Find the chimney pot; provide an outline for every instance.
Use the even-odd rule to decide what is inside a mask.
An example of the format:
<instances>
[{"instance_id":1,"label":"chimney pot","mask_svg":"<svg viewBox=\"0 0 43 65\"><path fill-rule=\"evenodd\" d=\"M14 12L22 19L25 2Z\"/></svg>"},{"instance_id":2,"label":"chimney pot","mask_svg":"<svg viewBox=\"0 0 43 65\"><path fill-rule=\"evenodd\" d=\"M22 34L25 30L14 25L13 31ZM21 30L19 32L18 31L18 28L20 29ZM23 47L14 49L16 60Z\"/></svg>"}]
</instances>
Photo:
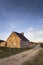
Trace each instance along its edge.
<instances>
[{"instance_id":1,"label":"chimney pot","mask_svg":"<svg viewBox=\"0 0 43 65\"><path fill-rule=\"evenodd\" d=\"M25 33L21 32L22 35L25 35L23 34Z\"/></svg>"}]
</instances>

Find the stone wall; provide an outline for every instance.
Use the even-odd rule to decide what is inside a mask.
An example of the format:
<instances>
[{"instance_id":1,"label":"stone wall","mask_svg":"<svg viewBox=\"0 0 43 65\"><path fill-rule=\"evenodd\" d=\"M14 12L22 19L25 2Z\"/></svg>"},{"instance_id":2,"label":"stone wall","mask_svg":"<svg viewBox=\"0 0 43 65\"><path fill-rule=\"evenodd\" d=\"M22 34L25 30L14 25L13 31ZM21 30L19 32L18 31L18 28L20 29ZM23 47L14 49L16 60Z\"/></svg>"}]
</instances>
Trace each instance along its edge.
<instances>
[{"instance_id":1,"label":"stone wall","mask_svg":"<svg viewBox=\"0 0 43 65\"><path fill-rule=\"evenodd\" d=\"M22 48L28 48L29 46L29 42L27 41L21 41L20 46Z\"/></svg>"},{"instance_id":2,"label":"stone wall","mask_svg":"<svg viewBox=\"0 0 43 65\"><path fill-rule=\"evenodd\" d=\"M20 42L21 42L19 37L14 33L12 33L6 41L7 43L7 47L16 48L20 48Z\"/></svg>"},{"instance_id":3,"label":"stone wall","mask_svg":"<svg viewBox=\"0 0 43 65\"><path fill-rule=\"evenodd\" d=\"M0 47L5 47L6 42L1 42L0 45Z\"/></svg>"}]
</instances>

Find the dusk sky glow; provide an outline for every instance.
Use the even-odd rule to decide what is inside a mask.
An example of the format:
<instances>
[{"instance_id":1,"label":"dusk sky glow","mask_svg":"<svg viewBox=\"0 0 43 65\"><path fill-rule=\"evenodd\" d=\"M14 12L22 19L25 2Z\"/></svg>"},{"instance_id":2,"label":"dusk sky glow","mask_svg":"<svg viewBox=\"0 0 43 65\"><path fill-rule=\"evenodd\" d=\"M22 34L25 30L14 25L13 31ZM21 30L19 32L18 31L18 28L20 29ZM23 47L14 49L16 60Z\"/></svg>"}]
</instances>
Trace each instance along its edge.
<instances>
[{"instance_id":1,"label":"dusk sky glow","mask_svg":"<svg viewBox=\"0 0 43 65\"><path fill-rule=\"evenodd\" d=\"M0 39L6 40L11 33L13 31L20 32L18 33L23 32L24 32L26 37L31 41L41 42L40 41L42 42L43 40L43 0L0 0Z\"/></svg>"}]
</instances>

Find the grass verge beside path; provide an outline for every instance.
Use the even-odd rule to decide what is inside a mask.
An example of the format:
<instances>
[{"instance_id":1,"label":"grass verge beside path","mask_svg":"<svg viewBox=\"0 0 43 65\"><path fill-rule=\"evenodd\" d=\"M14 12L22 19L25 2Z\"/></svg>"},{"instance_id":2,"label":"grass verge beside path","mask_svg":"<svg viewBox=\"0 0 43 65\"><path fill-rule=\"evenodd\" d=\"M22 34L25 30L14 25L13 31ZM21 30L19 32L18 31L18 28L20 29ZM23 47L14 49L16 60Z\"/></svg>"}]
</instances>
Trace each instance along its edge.
<instances>
[{"instance_id":1,"label":"grass verge beside path","mask_svg":"<svg viewBox=\"0 0 43 65\"><path fill-rule=\"evenodd\" d=\"M8 57L21 52L31 49L32 48L8 48L0 47L0 59L3 58Z\"/></svg>"},{"instance_id":2,"label":"grass verge beside path","mask_svg":"<svg viewBox=\"0 0 43 65\"><path fill-rule=\"evenodd\" d=\"M39 53L35 58L34 60L30 61L24 63L23 65L43 65L43 47L39 52Z\"/></svg>"}]
</instances>

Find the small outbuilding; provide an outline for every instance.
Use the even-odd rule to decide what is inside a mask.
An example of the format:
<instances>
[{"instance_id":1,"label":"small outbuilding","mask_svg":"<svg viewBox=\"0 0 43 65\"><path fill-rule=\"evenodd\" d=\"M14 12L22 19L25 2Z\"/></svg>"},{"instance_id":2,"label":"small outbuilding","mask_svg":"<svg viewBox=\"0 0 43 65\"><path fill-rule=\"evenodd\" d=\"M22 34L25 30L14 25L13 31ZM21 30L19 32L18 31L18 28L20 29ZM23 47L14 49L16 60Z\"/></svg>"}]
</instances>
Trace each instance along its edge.
<instances>
[{"instance_id":1,"label":"small outbuilding","mask_svg":"<svg viewBox=\"0 0 43 65\"><path fill-rule=\"evenodd\" d=\"M4 40L0 40L0 47L5 47L6 44Z\"/></svg>"}]
</instances>

